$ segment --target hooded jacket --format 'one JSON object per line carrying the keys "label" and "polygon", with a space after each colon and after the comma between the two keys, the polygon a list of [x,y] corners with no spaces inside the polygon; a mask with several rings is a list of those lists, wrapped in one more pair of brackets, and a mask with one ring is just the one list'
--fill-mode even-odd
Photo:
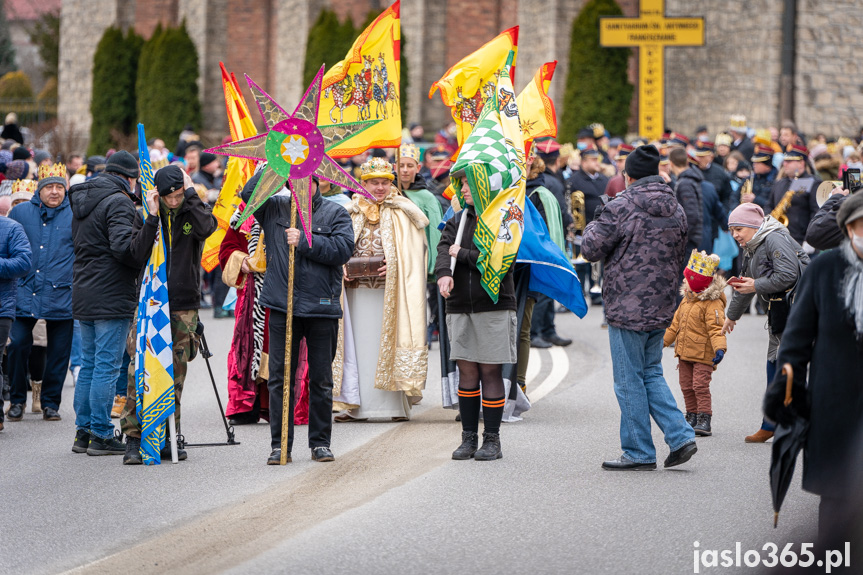
{"label": "hooded jacket", "polygon": [[31,268],[31,257],[30,244],[24,230],[20,224],[9,218],[0,216],[0,318],[14,319],[16,315],[16,303],[18,287],[18,278],[23,277]]}
{"label": "hooded jacket", "polygon": [[136,218],[134,226],[135,234],[142,234],[138,241],[152,246],[160,218],[167,238],[170,229],[169,240],[166,244],[166,265],[170,311],[199,310],[201,300],[200,285],[201,258],[204,241],[219,226],[209,207],[201,201],[194,188],[189,186],[184,192],[184,201],[173,215],[164,202],[161,203],[158,217],[148,217],[146,222],[141,218]]}
{"label": "hooded jacket", "polygon": [[[791,289],[796,285],[809,260],[802,248],[791,236],[788,229],[771,216],[767,216],[751,240],[743,248],[743,261],[740,274],[754,279],[755,294],[744,294],[734,291],[727,312],[727,318],[737,322],[749,307],[752,299],[755,295],[765,299],[770,295]],[[771,333],[768,348],[768,360],[774,362],[781,338]]]}
{"label": "hooded jacket", "polygon": [[72,288],[74,253],[72,237],[72,212],[67,194],[57,208],[49,208],[42,203],[39,194],[34,194],[30,201],[17,205],[8,215],[23,226],[29,240],[31,252],[31,266],[26,276],[19,280],[16,316],[50,320],[72,320]]}
{"label": "hooded jacket", "polygon": [[[346,209],[336,203],[324,200],[319,191],[315,191],[312,201],[312,244],[310,248],[303,233],[295,250],[294,317],[342,318],[340,299],[342,288],[343,266],[350,258],[354,248],[354,236],[350,215]],[[289,260],[290,250],[285,231],[290,225],[291,197],[286,195],[274,195],[264,202],[255,213],[255,217],[262,227],[266,244],[266,272],[260,300],[263,306],[285,314],[287,307],[287,287],[290,267]],[[261,175],[255,175],[244,187],[241,196],[243,201],[248,202]]]}
{"label": "hooded jacket", "polygon": [[678,203],[670,187],[657,175],[638,179],[606,205],[597,218],[585,228],[582,244],[582,255],[590,261],[603,261],[605,265],[603,283],[603,293],[608,323],[618,328],[636,331],[650,331],[667,328],[671,323],[676,307],[676,297],[687,237],[687,224],[683,209]]}
{"label": "hooded jacket", "polygon": [[688,247],[697,248],[701,243],[703,235],[703,223],[704,215],[701,185],[704,178],[700,170],[690,167],[679,174],[674,189],[677,199],[685,213],[688,227]]}
{"label": "hooded jacket", "polygon": [[727,342],[722,330],[725,319],[726,298],[723,292],[727,284],[721,276],[715,276],[710,285],[700,293],[693,292],[684,281],[681,285],[680,292],[683,298],[675,314],[671,325],[666,331],[663,345],[668,346],[675,342],[675,356],[686,361],[711,365],[717,350],[727,350]]}
{"label": "hooded jacket", "polygon": [[149,255],[150,244],[142,246],[136,243],[133,228],[135,220],[141,216],[137,214],[128,181],[111,173],[102,173],[93,178],[70,188],[68,196],[72,209],[72,235],[75,255],[72,300],[74,318],[86,321],[132,318],[138,301],[137,287],[138,276]]}

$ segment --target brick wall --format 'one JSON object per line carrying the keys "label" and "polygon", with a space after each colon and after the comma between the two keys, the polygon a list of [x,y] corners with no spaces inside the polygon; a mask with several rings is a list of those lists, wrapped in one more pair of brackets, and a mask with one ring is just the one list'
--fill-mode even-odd
{"label": "brick wall", "polygon": [[381,2],[377,0],[330,0],[330,7],[337,15],[341,23],[349,16],[352,20],[355,27],[359,27],[364,22],[370,11],[380,11],[389,6],[392,2]]}
{"label": "brick wall", "polygon": [[135,3],[135,20],[134,25],[136,33],[144,37],[145,39],[150,37],[157,24],[161,22],[163,27],[178,25],[178,12],[179,0],[142,0]]}

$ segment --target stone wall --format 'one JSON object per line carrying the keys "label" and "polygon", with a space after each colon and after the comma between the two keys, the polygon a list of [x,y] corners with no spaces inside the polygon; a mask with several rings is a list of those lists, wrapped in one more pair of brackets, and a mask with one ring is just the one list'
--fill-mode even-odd
{"label": "stone wall", "polygon": [[60,122],[64,123],[67,129],[77,132],[85,141],[89,141],[89,132],[92,121],[90,112],[93,58],[97,45],[105,30],[116,22],[118,14],[118,4],[124,0],[63,0],[61,7],[59,74],[58,82],[59,88],[58,115]]}
{"label": "stone wall", "polygon": [[863,53],[863,4],[858,0],[831,0],[828,8],[822,0],[798,0],[797,29],[795,109],[795,119],[801,131],[808,134],[823,132],[829,136],[852,135],[859,133],[863,118],[863,76],[861,72],[860,58]]}

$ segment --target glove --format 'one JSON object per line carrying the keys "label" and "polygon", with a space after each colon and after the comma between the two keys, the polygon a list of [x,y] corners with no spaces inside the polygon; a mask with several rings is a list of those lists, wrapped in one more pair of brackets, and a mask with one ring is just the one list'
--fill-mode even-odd
{"label": "glove", "polygon": [[716,351],[716,354],[712,361],[713,365],[715,366],[719,364],[723,359],[725,354],[725,351],[720,349]]}

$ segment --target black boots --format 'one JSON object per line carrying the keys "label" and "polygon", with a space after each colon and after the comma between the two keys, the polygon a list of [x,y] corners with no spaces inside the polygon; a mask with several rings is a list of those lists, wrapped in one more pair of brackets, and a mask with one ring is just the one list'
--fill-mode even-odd
{"label": "black boots", "polygon": [[140,438],[137,438],[126,436],[126,444],[125,453],[123,457],[123,465],[140,465],[143,463],[141,454],[140,453]]}
{"label": "black boots", "polygon": [[476,432],[468,431],[462,431],[462,444],[452,453],[452,459],[457,460],[466,460],[472,458],[477,451],[478,447],[478,435]]}
{"label": "black boots", "polygon": [[685,417],[686,422],[692,427],[694,428],[697,422],[697,414],[693,412],[686,412]]}
{"label": "black boots", "polygon": [[711,425],[711,414],[701,413],[697,413],[697,420],[693,428],[697,436],[712,436]]}
{"label": "black boots", "polygon": [[91,435],[88,447],[86,453],[91,456],[114,455],[124,455],[126,450],[125,446],[118,436],[112,437],[104,439]]}
{"label": "black boots", "polygon": [[483,432],[483,442],[482,446],[474,455],[474,459],[480,461],[488,461],[502,458],[502,454],[499,433],[493,433]]}
{"label": "black boots", "polygon": [[90,433],[85,430],[77,430],[76,433],[75,440],[73,444],[72,451],[75,453],[86,453],[89,445],[90,439]]}

